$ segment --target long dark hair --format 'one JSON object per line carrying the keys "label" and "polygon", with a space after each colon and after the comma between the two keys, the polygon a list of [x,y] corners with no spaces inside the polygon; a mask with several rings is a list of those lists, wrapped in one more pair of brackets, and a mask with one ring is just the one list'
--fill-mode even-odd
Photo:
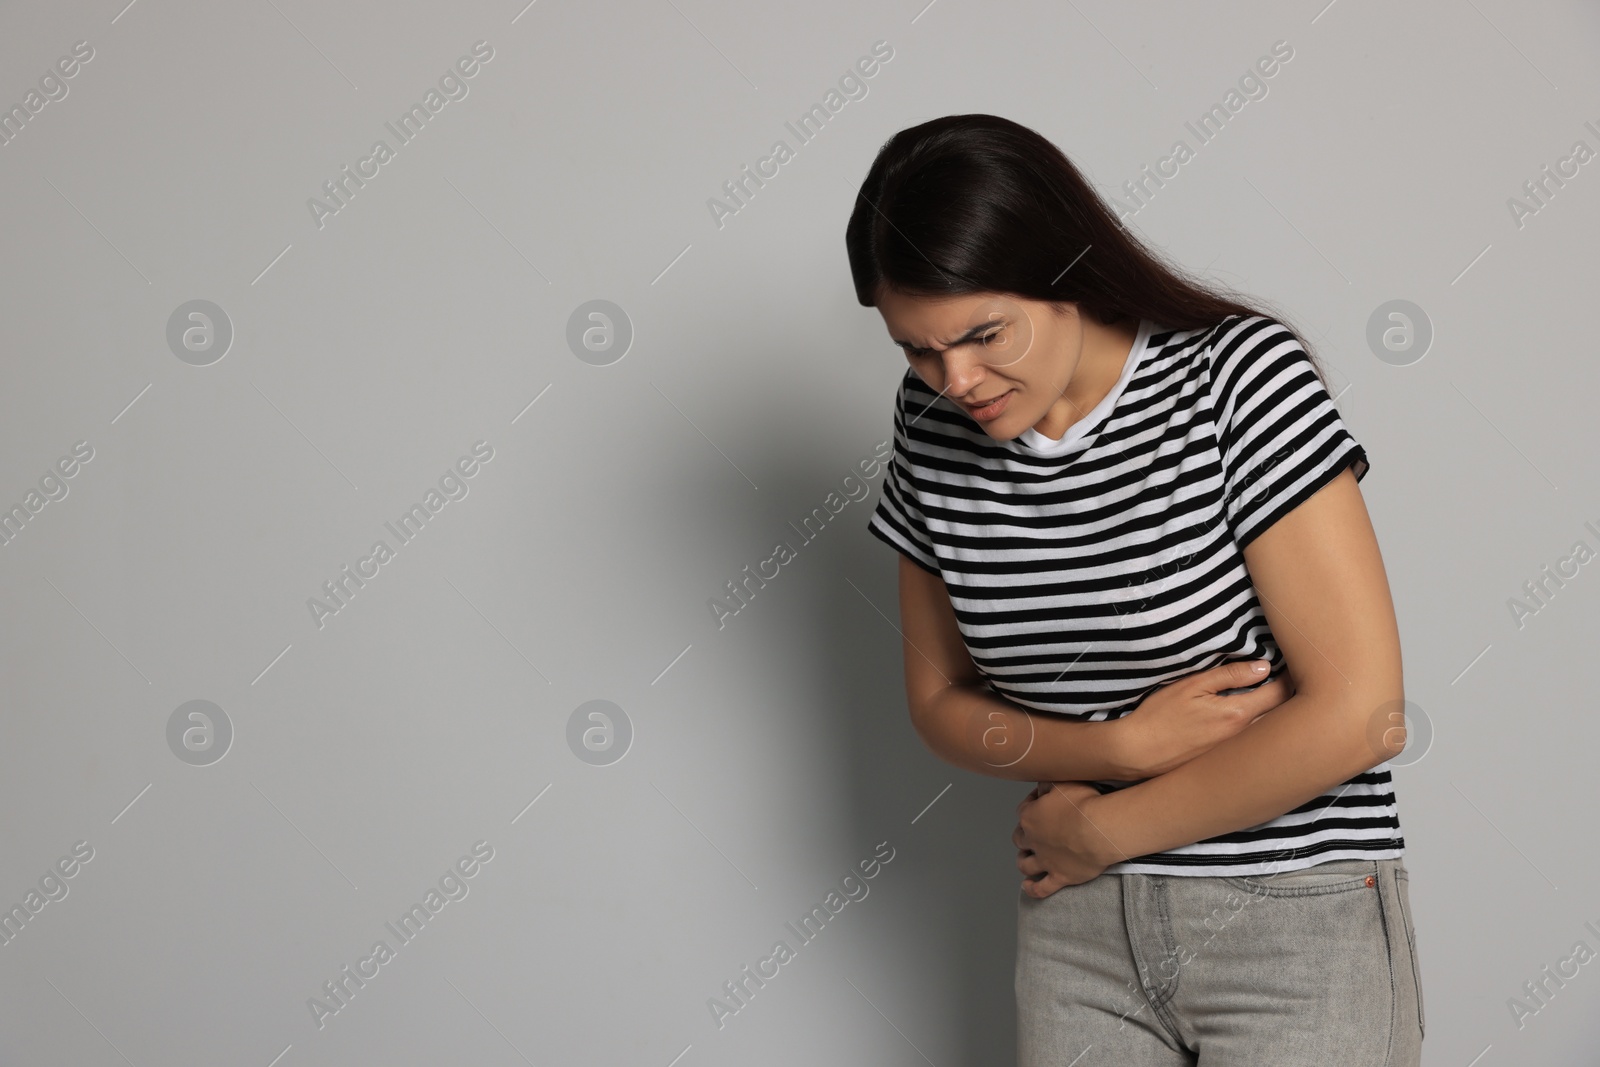
{"label": "long dark hair", "polygon": [[1327,381],[1308,342],[1271,304],[1197,278],[1150,250],[1124,228],[1118,218],[1060,149],[1032,129],[995,115],[971,114],[940,117],[900,131],[883,144],[864,180],[846,230],[847,251],[858,301],[873,307],[882,288],[915,295],[954,296],[990,291],[1050,303],[1073,302],[1105,324],[1147,318],[1168,329],[1211,327],[1229,316],[1265,315],[1285,325],[1301,344],[1326,387]]}

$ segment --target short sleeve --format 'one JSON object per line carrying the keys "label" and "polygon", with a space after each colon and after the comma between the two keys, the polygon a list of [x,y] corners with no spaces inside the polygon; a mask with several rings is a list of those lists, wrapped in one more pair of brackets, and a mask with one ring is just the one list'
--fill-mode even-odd
{"label": "short sleeve", "polygon": [[869,531],[924,569],[936,575],[941,572],[916,491],[905,415],[907,394],[906,381],[902,379],[895,402],[893,450],[887,465],[879,501],[868,523]]}
{"label": "short sleeve", "polygon": [[1226,515],[1241,550],[1277,521],[1350,466],[1359,482],[1370,468],[1366,451],[1348,431],[1302,344],[1286,326],[1272,319],[1257,315],[1230,319],[1221,325],[1208,353],[1211,397],[1224,474]]}

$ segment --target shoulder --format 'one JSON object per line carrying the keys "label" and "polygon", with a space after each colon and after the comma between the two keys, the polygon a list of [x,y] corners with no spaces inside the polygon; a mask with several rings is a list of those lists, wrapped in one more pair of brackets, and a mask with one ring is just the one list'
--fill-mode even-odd
{"label": "shoulder", "polygon": [[1262,314],[1230,315],[1212,327],[1206,346],[1207,354],[1213,366],[1226,365],[1261,358],[1281,349],[1301,347],[1300,341],[1289,327],[1277,319]]}
{"label": "shoulder", "polygon": [[912,369],[907,368],[897,387],[894,413],[897,433],[908,451],[916,451],[918,445],[952,447],[969,439],[973,428],[963,412],[950,400],[931,388]]}
{"label": "shoulder", "polygon": [[915,417],[930,405],[941,399],[938,394],[927,386],[912,368],[907,367],[898,383],[896,395],[896,408],[899,413]]}
{"label": "shoulder", "polygon": [[1205,346],[1206,358],[1214,377],[1225,379],[1268,364],[1310,360],[1299,339],[1289,327],[1277,319],[1261,314],[1228,316],[1212,327]]}
{"label": "shoulder", "polygon": [[1266,315],[1232,315],[1215,325],[1205,346],[1205,361],[1211,395],[1219,408],[1228,408],[1242,394],[1248,396],[1262,389],[1275,389],[1279,386],[1320,384],[1321,378],[1299,337],[1283,322]]}

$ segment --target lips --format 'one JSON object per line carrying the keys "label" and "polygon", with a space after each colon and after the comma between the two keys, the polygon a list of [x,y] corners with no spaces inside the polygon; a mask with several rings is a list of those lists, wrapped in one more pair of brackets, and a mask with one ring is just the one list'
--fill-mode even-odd
{"label": "lips", "polygon": [[963,405],[973,417],[981,421],[989,421],[999,417],[1009,405],[1009,397],[1013,394],[1014,390],[1007,391],[983,402],[973,403],[963,402]]}

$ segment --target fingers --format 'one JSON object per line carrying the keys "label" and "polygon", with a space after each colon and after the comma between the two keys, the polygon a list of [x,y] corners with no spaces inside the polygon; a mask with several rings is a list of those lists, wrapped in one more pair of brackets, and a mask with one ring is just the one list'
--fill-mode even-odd
{"label": "fingers", "polygon": [[1258,671],[1252,670],[1253,666],[1266,663],[1262,660],[1237,660],[1217,665],[1192,677],[1200,684],[1205,692],[1215,694],[1227,689],[1254,686],[1262,682],[1267,676],[1267,670]]}
{"label": "fingers", "polygon": [[1253,690],[1233,695],[1232,699],[1245,709],[1252,719],[1271,710],[1281,704],[1292,696],[1294,691],[1286,676],[1281,676]]}
{"label": "fingers", "polygon": [[1059,876],[1047,874],[1040,878],[1024,880],[1022,887],[1023,892],[1036,899],[1044,899],[1069,884]]}
{"label": "fingers", "polygon": [[1024,806],[1029,803],[1036,800],[1042,793],[1040,783],[1036,783],[1034,787],[1018,804],[1016,811],[1020,814]]}
{"label": "fingers", "polygon": [[1020,872],[1026,876],[1035,877],[1048,873],[1045,864],[1034,852],[1023,850],[1018,853],[1017,865]]}

